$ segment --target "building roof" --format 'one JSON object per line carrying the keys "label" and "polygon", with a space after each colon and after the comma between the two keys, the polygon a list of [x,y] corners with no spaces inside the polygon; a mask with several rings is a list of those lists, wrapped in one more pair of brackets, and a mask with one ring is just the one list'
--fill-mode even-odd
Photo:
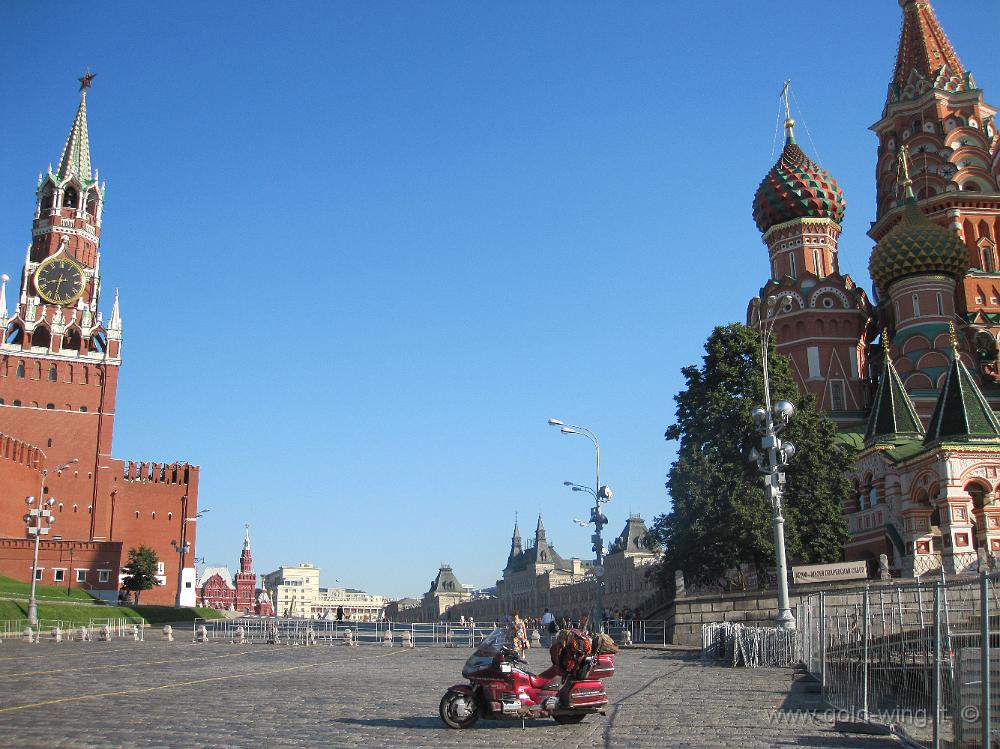
{"label": "building roof", "polygon": [[960,237],[953,231],[930,221],[919,207],[911,186],[907,185],[907,195],[904,211],[900,220],[876,245],[870,257],[869,270],[881,296],[885,295],[892,283],[904,277],[925,274],[942,274],[958,279],[964,276],[968,268],[968,251]]}
{"label": "building roof", "polygon": [[759,230],[764,233],[774,226],[791,220],[804,218],[829,219],[839,224],[843,221],[846,205],[842,191],[831,175],[808,158],[796,142],[792,130],[792,120],[786,121],[786,140],[781,156],[759,185],[753,201],[753,216]]}
{"label": "building roof", "polygon": [[647,545],[649,531],[644,521],[639,514],[630,514],[622,533],[616,538],[610,553],[623,552],[629,554],[653,554]]}
{"label": "building roof", "polygon": [[[905,390],[887,349],[882,374],[868,420],[864,441],[865,446],[870,446],[878,442],[893,441],[899,439],[918,439],[924,435],[924,429],[913,405]],[[888,350],[887,341],[882,342]]]}
{"label": "building roof", "polygon": [[942,441],[980,442],[993,441],[1000,445],[1000,423],[961,358],[955,351],[924,439],[924,445]]}
{"label": "building roof", "polygon": [[463,592],[462,586],[455,575],[451,567],[447,565],[442,565],[437,576],[431,584],[431,591],[438,593],[459,593]]}
{"label": "building roof", "polygon": [[198,585],[199,589],[204,586],[212,576],[217,575],[223,580],[228,587],[233,588],[233,576],[227,566],[217,566],[215,567],[205,567],[201,575]]}
{"label": "building roof", "polygon": [[953,92],[967,91],[975,88],[971,75],[965,70],[948,38],[937,19],[929,0],[901,0],[903,19],[895,65],[886,104],[918,98],[931,89]]}
{"label": "building roof", "polygon": [[74,121],[60,157],[56,175],[60,181],[74,176],[83,183],[88,183],[92,181],[86,103],[86,88],[81,91],[80,103]]}

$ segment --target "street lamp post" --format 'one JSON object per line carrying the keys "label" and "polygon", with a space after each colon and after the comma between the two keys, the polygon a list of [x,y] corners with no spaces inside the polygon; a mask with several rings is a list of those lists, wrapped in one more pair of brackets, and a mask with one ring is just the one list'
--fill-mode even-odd
{"label": "street lamp post", "polygon": [[778,614],[776,622],[778,627],[787,630],[795,630],[795,620],[790,609],[784,536],[784,520],[782,506],[782,496],[785,479],[783,470],[795,453],[795,446],[790,442],[779,439],[778,435],[786,428],[795,412],[793,404],[785,400],[779,401],[772,406],[771,401],[768,368],[768,344],[777,314],[775,296],[769,296],[764,303],[757,302],[757,327],[759,332],[765,405],[756,407],[752,413],[756,429],[761,436],[761,450],[751,449],[750,459],[756,463],[763,476],[765,487],[772,509],[772,518],[777,574],[778,598]]}
{"label": "street lamp post", "polygon": [[191,550],[191,545],[187,538],[187,532],[186,530],[188,522],[195,522],[210,510],[208,509],[201,510],[191,517],[186,517],[188,496],[183,496],[183,508],[180,538],[180,544],[176,539],[171,541],[171,545],[179,555],[179,560],[177,589],[177,593],[175,601],[175,607],[182,607],[183,585],[183,576],[185,557],[186,553]]}
{"label": "street lamp post", "polygon": [[[48,476],[48,469],[43,469],[41,473],[38,501],[38,507],[32,507],[37,499],[31,495],[25,499],[29,508],[28,512],[22,517],[27,525],[27,534],[35,538],[28,610],[28,619],[30,624],[38,625],[36,591],[38,561],[41,535],[49,535],[51,525],[56,523],[50,508],[56,503],[55,498],[44,499],[45,487],[45,482]],[[75,463],[79,460],[75,458],[55,468],[57,473]],[[43,526],[43,520],[48,524]]]}
{"label": "street lamp post", "polygon": [[586,491],[594,497],[595,504],[591,511],[590,523],[594,524],[595,532],[592,536],[592,548],[595,553],[595,561],[594,572],[596,580],[596,588],[595,605],[591,623],[595,631],[603,631],[605,571],[603,566],[604,562],[604,550],[602,529],[609,521],[602,511],[602,505],[612,499],[613,493],[609,487],[600,483],[600,445],[597,436],[588,428],[576,425],[569,425],[557,419],[548,419],[548,425],[560,427],[560,432],[564,434],[580,434],[590,439],[595,446],[596,462],[596,472],[595,489],[567,482],[563,483],[574,491]]}

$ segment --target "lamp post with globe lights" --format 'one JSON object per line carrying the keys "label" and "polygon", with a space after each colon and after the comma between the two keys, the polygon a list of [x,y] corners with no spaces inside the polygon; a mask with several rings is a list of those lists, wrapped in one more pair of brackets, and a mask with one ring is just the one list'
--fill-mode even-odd
{"label": "lamp post with globe lights", "polygon": [[[185,558],[186,554],[191,550],[191,544],[187,537],[187,523],[196,521],[211,510],[207,508],[197,512],[194,516],[189,517],[182,515],[182,519],[180,537],[180,543],[175,539],[171,540],[171,545],[179,555],[178,579],[177,586],[177,593],[175,601],[175,606],[179,608],[184,606],[183,587],[184,582],[183,577]],[[186,514],[188,497],[186,494],[182,499],[183,503],[183,508]]]}
{"label": "lamp post with globe lights", "polygon": [[595,532],[592,536],[592,548],[595,553],[595,564],[593,568],[596,582],[595,609],[591,618],[591,626],[597,631],[603,631],[604,606],[603,605],[605,580],[604,559],[605,552],[602,535],[602,529],[609,521],[602,511],[601,506],[611,500],[613,493],[609,487],[600,483],[600,445],[597,436],[588,428],[576,425],[569,425],[557,419],[548,419],[548,425],[560,427],[560,432],[564,434],[580,434],[590,439],[595,446],[596,460],[596,474],[595,489],[567,481],[563,484],[575,491],[585,491],[595,498],[595,505],[591,509],[590,521],[595,527]]}
{"label": "lamp post with globe lights", "polygon": [[789,600],[782,503],[782,497],[785,478],[784,469],[795,454],[795,447],[793,443],[781,440],[778,436],[788,425],[795,412],[794,405],[786,400],[779,401],[772,406],[771,401],[768,362],[769,339],[778,315],[776,298],[770,295],[762,305],[758,300],[756,307],[757,328],[759,333],[765,405],[756,407],[751,413],[757,432],[761,435],[760,450],[752,448],[749,455],[750,461],[756,463],[763,476],[766,492],[771,505],[776,564],[778,593],[778,606],[777,627],[788,630],[795,629],[795,620],[791,612]]}
{"label": "lamp post with globe lights", "polygon": [[[37,500],[39,506],[34,506],[37,499],[33,496],[28,496],[25,501],[29,508],[23,519],[27,526],[27,532],[29,536],[34,536],[35,540],[31,578],[31,585],[28,608],[28,619],[30,624],[38,625],[36,590],[38,561],[41,535],[49,535],[51,525],[55,523],[56,519],[53,515],[51,509],[56,503],[56,499],[50,496],[48,500],[44,500],[45,482],[49,474],[48,469],[43,469],[41,473],[39,492]],[[59,466],[55,469],[57,473],[78,462],[77,457]]]}

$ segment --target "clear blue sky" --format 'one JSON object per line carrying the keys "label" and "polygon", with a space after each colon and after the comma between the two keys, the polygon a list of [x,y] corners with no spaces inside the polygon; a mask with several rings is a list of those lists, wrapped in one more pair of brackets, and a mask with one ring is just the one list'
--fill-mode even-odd
{"label": "clear blue sky", "polygon": [[[88,101],[92,159],[108,183],[102,250],[104,289],[120,288],[126,338],[113,454],[125,459],[189,460],[202,466],[199,556],[236,567],[244,522],[251,522],[257,571],[306,560],[322,567],[324,581],[392,595],[421,595],[442,561],[451,563],[463,584],[492,585],[505,563],[515,511],[528,537],[541,510],[551,540],[563,556],[590,556],[584,500],[561,484],[594,480],[591,443],[545,426],[549,416],[590,426],[603,440],[603,480],[615,489],[609,532],[618,534],[630,510],[650,520],[670,507],[663,481],[676,448],[663,440],[684,365],[697,362],[712,326],[743,318],[747,300],[767,277],[766,252],[751,218],[752,193],[772,163],[780,83],[793,79],[800,144],[838,179],[849,202],[840,265],[868,288],[866,228],[873,215],[874,137],[866,128],[880,116],[897,44],[901,10],[893,0],[593,3],[573,2],[96,3],[79,13],[53,3],[4,2],[0,11],[0,269],[16,277],[29,239],[36,175],[58,156],[77,103],[76,80],[88,66],[98,74]],[[937,15],[990,102],[1000,105],[1000,66],[994,45],[1000,10],[997,0],[936,0]]]}

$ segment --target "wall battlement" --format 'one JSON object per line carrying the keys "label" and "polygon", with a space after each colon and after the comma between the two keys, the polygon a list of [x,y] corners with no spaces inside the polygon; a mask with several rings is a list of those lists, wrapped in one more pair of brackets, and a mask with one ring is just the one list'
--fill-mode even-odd
{"label": "wall battlement", "polygon": [[123,473],[122,477],[125,481],[173,484],[191,484],[192,475],[197,475],[200,467],[186,463],[161,463],[141,461],[123,461]]}
{"label": "wall battlement", "polygon": [[37,447],[0,432],[0,458],[11,462],[18,463],[36,470],[42,470],[45,466],[45,454]]}

